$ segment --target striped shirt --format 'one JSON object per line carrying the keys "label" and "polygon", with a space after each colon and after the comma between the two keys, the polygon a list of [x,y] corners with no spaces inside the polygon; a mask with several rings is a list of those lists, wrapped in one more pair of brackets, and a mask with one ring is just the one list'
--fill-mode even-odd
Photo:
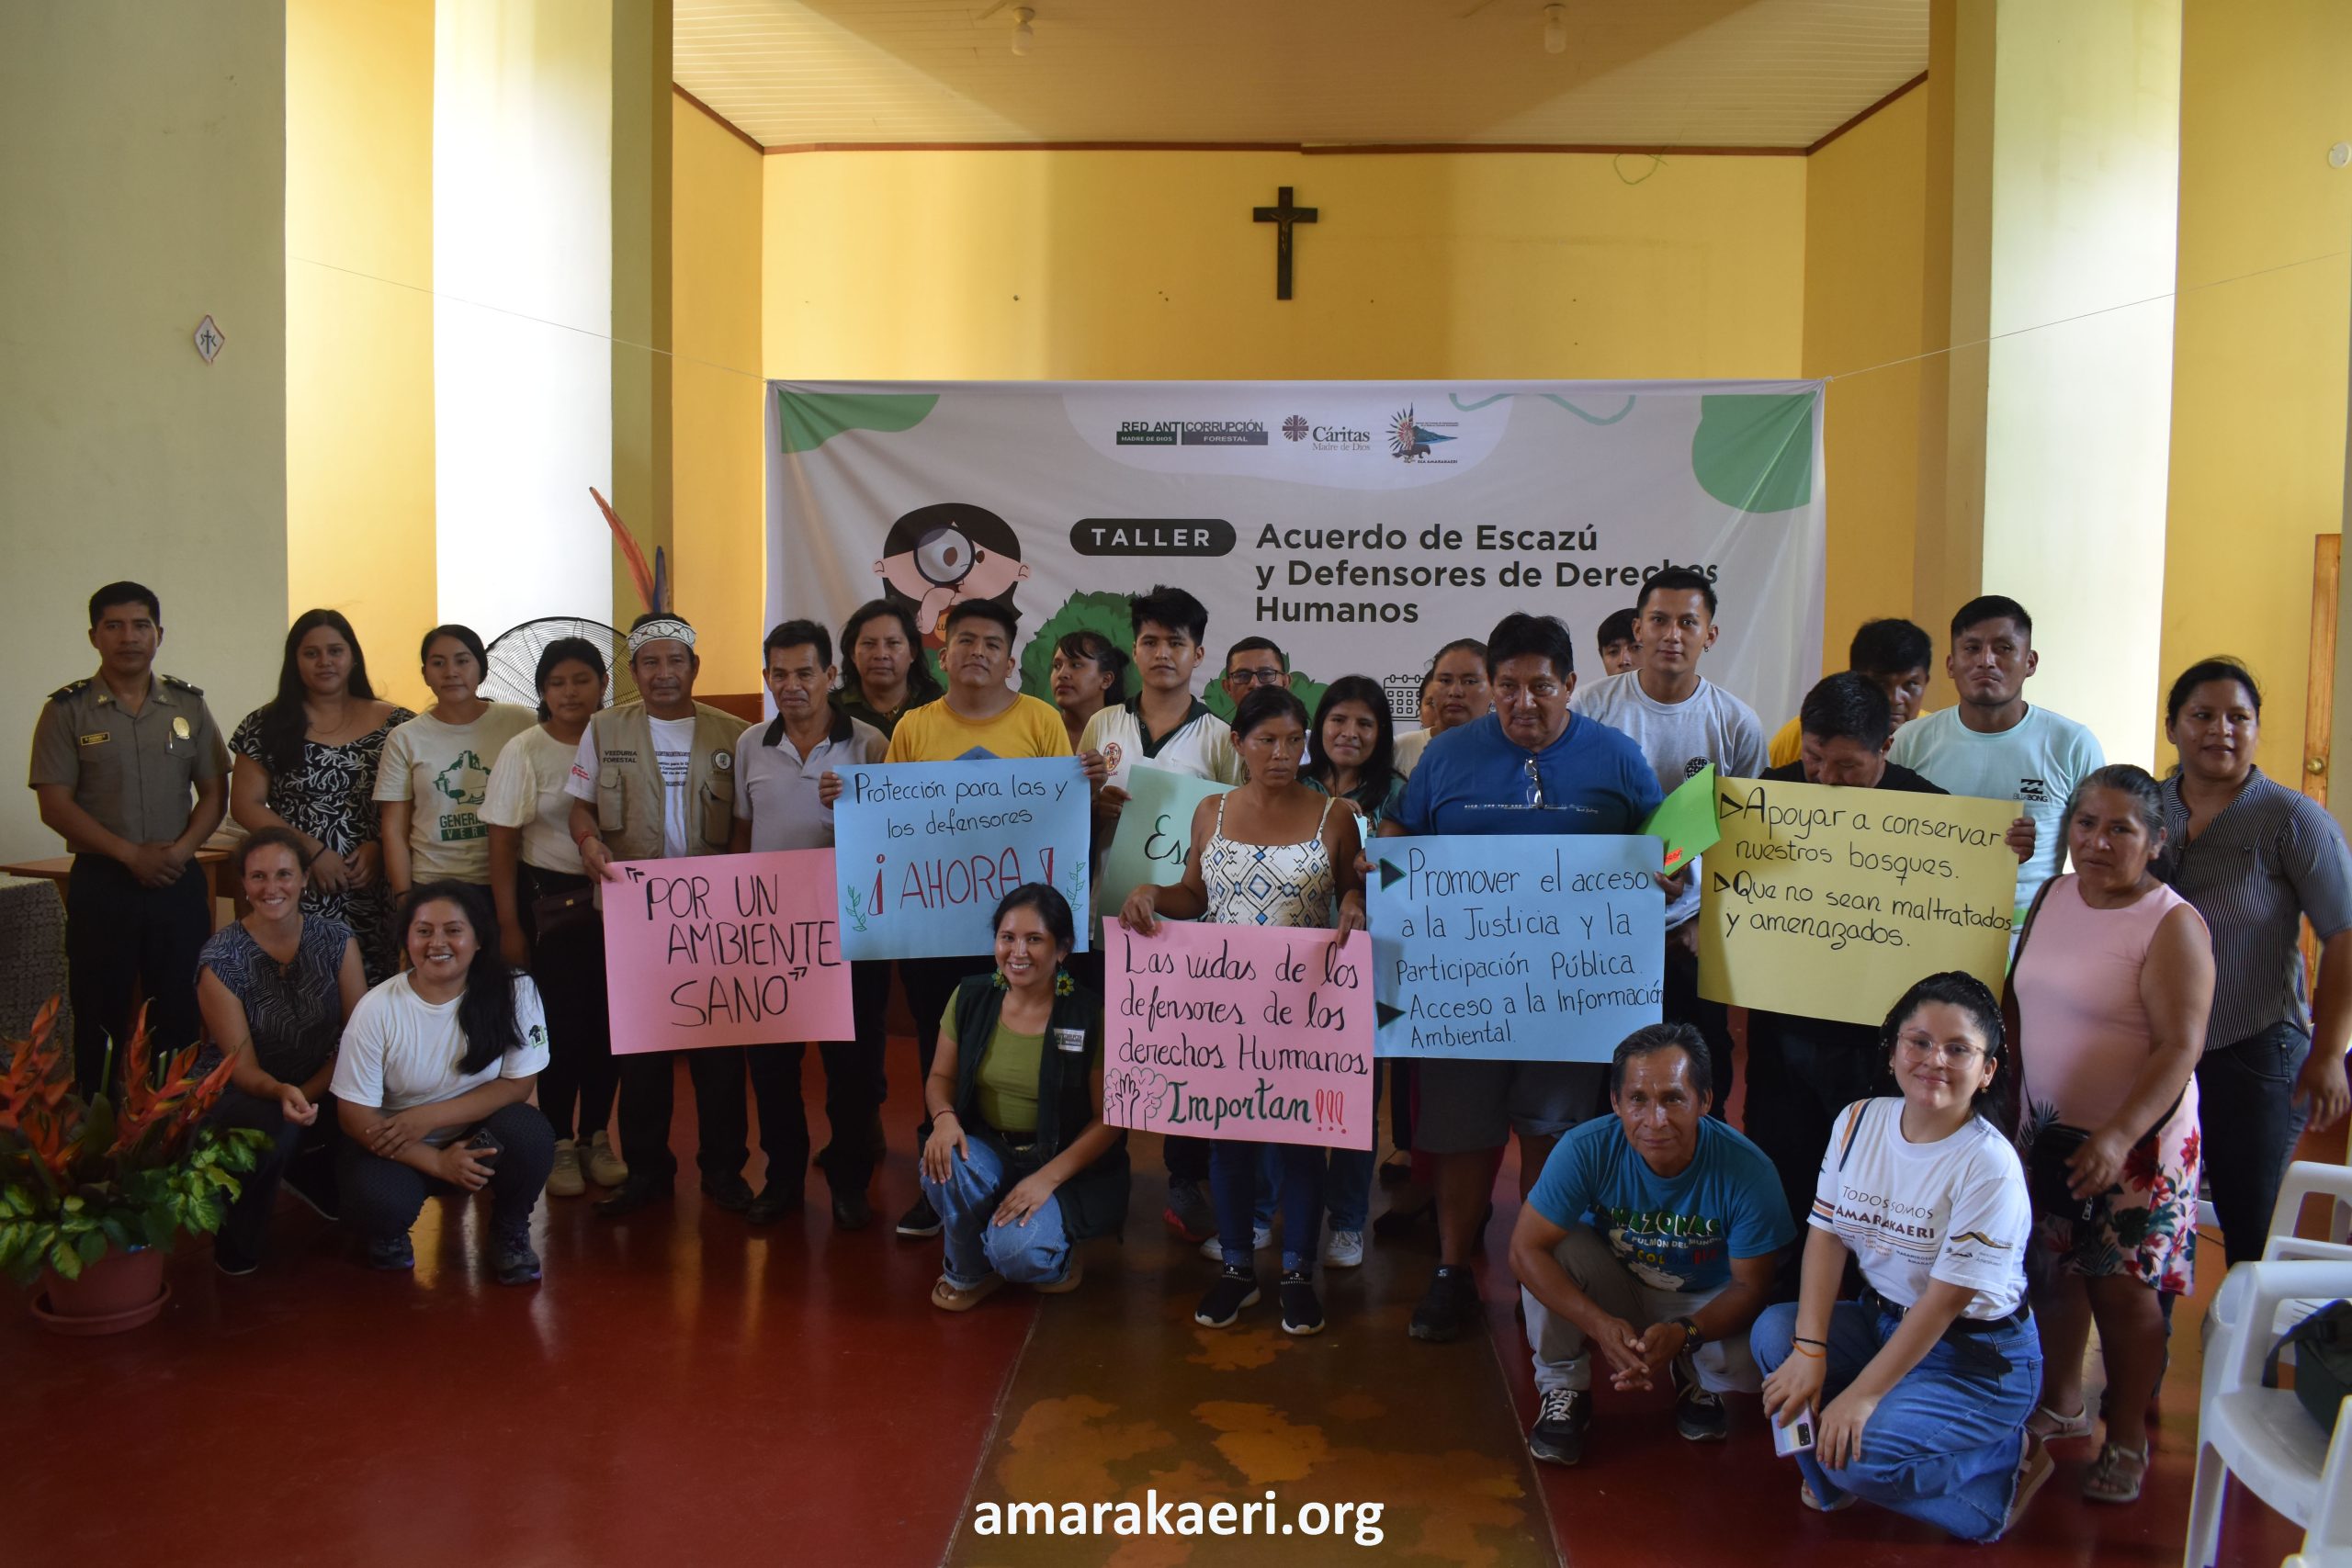
{"label": "striped shirt", "polygon": [[2257,767],[2239,794],[2191,843],[2187,839],[2188,814],[2177,773],[2160,784],[2168,844],[2155,872],[2197,908],[2211,931],[2216,967],[2216,987],[2206,1041],[2207,1050],[2235,1044],[2286,1021],[2309,1032],[2308,990],[2299,942],[2301,920],[2307,916],[2323,941],[2352,927],[2352,859],[2339,827],[2316,802],[2264,776]]}

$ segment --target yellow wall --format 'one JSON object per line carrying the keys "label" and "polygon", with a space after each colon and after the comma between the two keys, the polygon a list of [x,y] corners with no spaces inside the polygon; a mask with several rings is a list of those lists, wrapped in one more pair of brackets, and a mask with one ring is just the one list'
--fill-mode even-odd
{"label": "yellow wall", "polygon": [[675,604],[696,626],[704,664],[700,688],[712,694],[758,691],[764,573],[762,344],[762,156],[692,105],[673,95],[671,196],[673,525]]}
{"label": "yellow wall", "polygon": [[[1791,377],[1801,369],[1805,168],[1798,157],[1474,155],[982,152],[783,154],[765,158],[765,373],[800,378],[1148,378]],[[1298,231],[1295,299],[1273,299],[1273,231],[1249,217],[1287,183],[1321,220]]]}
{"label": "yellow wall", "polygon": [[[270,691],[277,667],[286,592],[285,52],[281,0],[158,6],[142,0],[16,0],[0,17],[0,265],[9,321],[0,331],[0,536],[6,541],[11,656],[0,679],[0,714],[18,756],[46,694],[95,670],[84,604],[90,590],[114,579],[138,579],[160,593],[167,636],[157,666],[203,686],[217,718],[231,726]],[[60,853],[20,784],[0,790],[0,856]],[[226,348],[208,367],[190,337],[208,312],[226,333]]]}
{"label": "yellow wall", "polygon": [[413,651],[420,634],[436,622],[432,241],[433,7],[412,0],[286,0],[287,539],[288,617],[318,604],[340,609],[353,621],[379,693],[420,709],[429,702]]}
{"label": "yellow wall", "polygon": [[2296,777],[2301,756],[2313,536],[2340,530],[2345,491],[2347,300],[2352,300],[2352,171],[2329,168],[2325,149],[2352,134],[2352,8],[2336,0],[2188,0],[2185,17],[2178,282],[2162,663],[2166,679],[2198,658],[2223,651],[2245,658],[2267,687],[2260,766],[2283,780]]}
{"label": "yellow wall", "polygon": [[1823,669],[1841,670],[1853,629],[1864,619],[1912,614],[1923,366],[1923,266],[1928,93],[1917,88],[1806,160],[1804,375],[1830,378],[1825,418],[1828,561]]}

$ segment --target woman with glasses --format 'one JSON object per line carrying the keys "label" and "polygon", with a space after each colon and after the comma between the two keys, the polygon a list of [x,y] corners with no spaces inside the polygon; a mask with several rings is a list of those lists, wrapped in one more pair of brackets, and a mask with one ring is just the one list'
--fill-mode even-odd
{"label": "woman with glasses", "polygon": [[2097,1322],[2106,1370],[2107,1435],[2081,1485],[2086,1499],[2126,1504],[2139,1497],[2148,1461],[2143,1418],[2164,1369],[2166,1327],[2158,1293],[2187,1294],[2192,1287],[2200,1144],[2196,1076],[2216,980],[2210,936],[2195,908],[2155,877],[2151,865],[2166,840],[2157,782],[2138,767],[2118,763],[2089,773],[2077,786],[2062,819],[2074,870],[2046,883],[2027,918],[2013,964],[2011,1005],[2020,1041],[2030,1048],[2031,1166],[2037,1206],[2035,1301],[2046,1359],[2044,1387],[2030,1426],[2045,1440],[2089,1436],[2098,1418],[2085,1402],[2083,1367],[2090,1326]]}
{"label": "woman with glasses", "polygon": [[[1882,1036],[1896,1092],[1855,1102],[1843,1112],[1822,1161],[1804,1251],[1800,1301],[1767,1308],[1750,1332],[1767,1416],[1783,1427],[1810,1428],[1812,1450],[1797,1452],[1803,1506],[1828,1513],[1864,1499],[1973,1541],[1992,1541],[2006,1533],[2050,1472],[2052,1462],[2025,1431],[2042,1355],[2026,1303],[2025,1256],[2033,1220],[2016,1145],[2017,1077],[1998,1003],[1981,980],[1951,971],[1915,983],[1888,1015]],[[1858,1262],[1865,1286],[1858,1302],[1838,1299],[1849,1260]]]}
{"label": "woman with glasses", "polygon": [[[1190,852],[1182,881],[1170,886],[1140,886],[1128,899],[1119,918],[1128,930],[1148,937],[1161,916],[1229,923],[1334,929],[1338,941],[1363,926],[1363,891],[1355,868],[1360,843],[1355,817],[1300,781],[1308,717],[1302,703],[1285,689],[1269,686],[1253,690],[1236,709],[1233,740],[1249,775],[1242,785],[1200,803],[1193,820]],[[1223,1270],[1194,1313],[1195,1323],[1223,1328],[1261,1298],[1254,1269],[1254,1211],[1261,1142],[1222,1134],[1212,1142],[1211,1175]],[[1283,1223],[1280,1296],[1283,1330],[1301,1337],[1321,1332],[1325,1320],[1312,1278],[1322,1224],[1326,1151],[1321,1145],[1282,1144],[1279,1199]]]}

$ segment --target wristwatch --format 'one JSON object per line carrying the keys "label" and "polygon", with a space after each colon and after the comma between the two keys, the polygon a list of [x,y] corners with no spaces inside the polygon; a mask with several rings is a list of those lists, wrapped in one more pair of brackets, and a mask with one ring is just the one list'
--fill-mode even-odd
{"label": "wristwatch", "polygon": [[1672,1324],[1680,1327],[1685,1331],[1687,1337],[1684,1350],[1694,1350],[1705,1343],[1706,1337],[1692,1317],[1686,1315],[1670,1320]]}

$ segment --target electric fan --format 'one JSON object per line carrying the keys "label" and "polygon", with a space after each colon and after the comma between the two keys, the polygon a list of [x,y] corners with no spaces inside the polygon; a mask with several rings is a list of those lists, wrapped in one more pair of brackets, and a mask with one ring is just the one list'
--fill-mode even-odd
{"label": "electric fan", "polygon": [[626,635],[605,624],[580,617],[553,616],[526,621],[501,634],[488,644],[488,672],[479,690],[482,697],[536,708],[540,699],[535,683],[538,661],[545,649],[559,638],[577,637],[588,640],[603,654],[608,670],[605,706],[634,699],[638,694],[625,656]]}

